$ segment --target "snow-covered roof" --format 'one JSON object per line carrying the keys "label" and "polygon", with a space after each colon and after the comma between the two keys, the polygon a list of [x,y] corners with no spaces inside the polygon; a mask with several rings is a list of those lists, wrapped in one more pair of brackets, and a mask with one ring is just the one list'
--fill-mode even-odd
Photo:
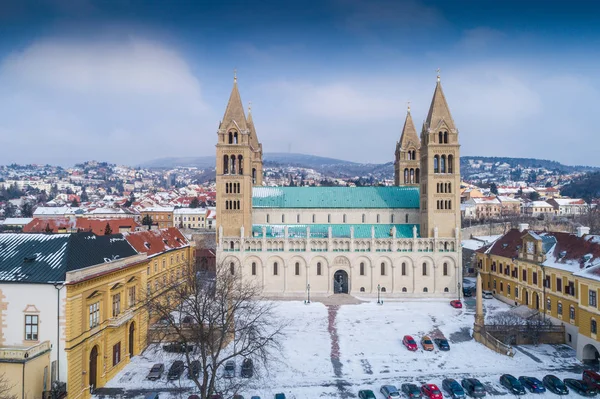
{"label": "snow-covered roof", "polygon": [[12,226],[25,225],[32,221],[34,219],[32,218],[8,218],[0,222],[1,225]]}
{"label": "snow-covered roof", "polygon": [[153,207],[147,207],[140,210],[143,212],[173,212],[175,208],[171,206],[155,206]]}
{"label": "snow-covered roof", "polygon": [[180,208],[174,210],[174,214],[177,215],[191,215],[189,214],[198,215],[202,215],[206,214],[208,210],[205,208]]}

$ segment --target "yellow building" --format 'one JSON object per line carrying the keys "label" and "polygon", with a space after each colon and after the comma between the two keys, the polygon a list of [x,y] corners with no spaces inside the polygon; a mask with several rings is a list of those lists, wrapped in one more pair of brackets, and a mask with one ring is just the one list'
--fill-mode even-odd
{"label": "yellow building", "polygon": [[484,289],[492,291],[497,298],[514,305],[525,305],[540,312],[544,312],[557,324],[564,324],[566,333],[565,342],[576,349],[578,359],[585,361],[598,361],[600,357],[600,343],[597,336],[597,323],[600,319],[600,311],[597,300],[600,289],[600,236],[588,235],[589,229],[584,227],[578,228],[577,234],[554,232],[536,232],[529,230],[527,225],[523,224],[517,229],[513,229],[491,244],[478,250],[476,254],[478,268],[482,276]]}
{"label": "yellow building", "polygon": [[4,348],[0,349],[0,375],[3,379],[2,383],[7,385],[9,392],[3,392],[3,396],[8,397],[23,398],[41,398],[41,392],[49,390],[50,379],[49,370],[51,346],[50,341],[45,341],[33,346],[21,348]]}
{"label": "yellow building", "polygon": [[160,229],[174,227],[174,207],[149,207],[141,209],[140,213],[142,220],[142,224],[145,217],[148,216],[152,219],[153,225],[157,226]]}
{"label": "yellow building", "polygon": [[190,272],[194,257],[193,247],[176,228],[125,233],[124,238],[135,251],[131,256],[67,273],[66,326],[66,347],[68,370],[67,388],[70,398],[90,398],[91,387],[102,387],[122,369],[132,357],[142,352],[146,347],[148,316],[144,301],[148,295],[154,295],[169,283],[183,278]]}

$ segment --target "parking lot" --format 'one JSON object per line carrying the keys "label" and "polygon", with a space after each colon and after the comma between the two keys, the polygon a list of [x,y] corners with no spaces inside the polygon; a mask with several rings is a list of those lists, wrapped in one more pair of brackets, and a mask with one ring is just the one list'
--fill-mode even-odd
{"label": "parking lot", "polygon": [[[316,302],[306,305],[299,301],[278,301],[277,317],[290,320],[279,361],[273,363],[260,380],[252,380],[249,388],[241,393],[247,399],[254,395],[270,399],[278,392],[284,392],[288,398],[304,399],[356,397],[359,389],[372,389],[380,399],[379,389],[381,385],[388,384],[399,386],[407,381],[416,384],[433,383],[440,385],[443,379],[449,377],[459,380],[466,377],[479,378],[490,395],[503,395],[508,394],[498,381],[501,374],[526,375],[541,378],[550,373],[562,378],[581,376],[581,365],[575,358],[575,352],[565,345],[552,346],[548,345],[518,347],[514,358],[498,354],[473,341],[470,336],[474,317],[474,302],[469,298],[464,309],[453,309],[447,301],[420,300],[402,301],[385,300],[382,306],[372,301],[349,305],[326,305]],[[135,358],[119,375],[109,382],[108,387],[123,389],[126,397],[142,397],[147,390],[170,391],[163,397],[186,398],[193,391],[191,382],[184,377],[169,383],[165,377],[157,381],[149,381],[145,378],[152,364],[164,361],[166,369],[177,357],[154,346]],[[420,346],[416,352],[408,351],[402,344],[402,337],[407,334],[411,335],[418,341],[425,333],[433,337],[446,337],[450,343],[450,351],[423,351]],[[484,300],[487,316],[509,307],[496,299]],[[553,393],[525,395],[539,398],[556,397]]]}

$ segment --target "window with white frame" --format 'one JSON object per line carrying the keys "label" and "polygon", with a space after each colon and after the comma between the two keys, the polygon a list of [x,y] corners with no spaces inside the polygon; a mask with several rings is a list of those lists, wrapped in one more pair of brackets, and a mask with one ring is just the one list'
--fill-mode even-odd
{"label": "window with white frame", "polygon": [[39,319],[38,315],[25,315],[25,340],[38,341],[38,335]]}
{"label": "window with white frame", "polygon": [[100,319],[100,310],[99,308],[100,302],[97,302],[90,305],[89,306],[89,324],[90,328],[93,328],[99,325]]}

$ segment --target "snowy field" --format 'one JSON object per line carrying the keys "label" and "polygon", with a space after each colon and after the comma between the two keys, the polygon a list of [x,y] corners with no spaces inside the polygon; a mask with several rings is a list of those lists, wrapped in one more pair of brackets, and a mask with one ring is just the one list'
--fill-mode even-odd
{"label": "snowy field", "polygon": [[[327,306],[316,302],[309,305],[293,301],[278,301],[277,316],[291,321],[287,330],[280,362],[272,365],[269,371],[242,393],[246,399],[258,394],[262,399],[272,399],[275,393],[282,392],[289,398],[304,399],[357,397],[358,389],[372,389],[380,399],[379,387],[384,384],[400,386],[403,382],[441,384],[442,379],[449,377],[459,380],[466,377],[478,377],[486,387],[489,395],[509,395],[497,380],[502,373],[533,376],[540,379],[549,372],[563,378],[581,376],[581,365],[575,358],[575,353],[568,346],[521,346],[513,358],[497,354],[472,340],[470,336],[474,317],[474,301],[469,297],[467,308],[454,310],[446,301],[419,300],[407,301],[386,301],[384,305],[378,305],[372,301],[356,305]],[[167,383],[164,374],[161,381],[152,382],[144,379],[152,363],[164,362],[167,370],[175,357],[160,350],[149,349],[141,356],[137,356],[107,387],[128,389],[127,397],[142,397],[145,390],[163,391],[167,388],[192,386],[184,376],[176,383]],[[411,335],[418,341],[422,335],[443,336],[450,340],[450,352],[408,352],[400,342],[405,334]],[[507,305],[494,299],[485,300],[487,316],[506,309]],[[186,398],[193,390],[183,393],[172,393],[160,397]],[[522,397],[547,398],[556,396],[547,392],[543,395],[531,394]]]}

